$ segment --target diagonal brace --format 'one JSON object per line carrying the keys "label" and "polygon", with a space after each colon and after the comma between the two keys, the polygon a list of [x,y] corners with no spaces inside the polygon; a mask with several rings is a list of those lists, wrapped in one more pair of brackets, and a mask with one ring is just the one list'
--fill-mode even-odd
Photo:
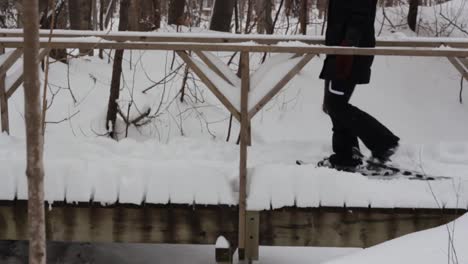
{"label": "diagonal brace", "polygon": [[202,51],[195,51],[195,53],[209,68],[224,80],[230,84],[234,86],[236,86],[236,84],[231,81],[222,71],[222,70],[218,68],[208,56]]}
{"label": "diagonal brace", "polygon": [[316,56],[316,54],[305,54],[301,60],[278,82],[253,108],[249,110],[249,117],[252,118],[271,100],[274,96],[278,94],[281,89],[283,88],[308,64],[312,58]]}
{"label": "diagonal brace", "polygon": [[467,70],[468,70],[468,58],[459,58],[459,59],[463,65],[464,65]]}
{"label": "diagonal brace", "polygon": [[232,114],[240,123],[240,119],[241,120],[239,111],[235,108],[232,104],[219,90],[216,86],[210,79],[197,65],[189,55],[184,51],[176,51],[177,53],[188,66],[194,71],[201,80],[221,102]]}
{"label": "diagonal brace", "polygon": [[451,63],[460,73],[464,78],[467,82],[468,80],[468,60],[466,59],[454,57],[447,57],[448,59]]}
{"label": "diagonal brace", "polygon": [[23,50],[21,48],[17,48],[19,49],[15,49],[12,53],[10,53],[6,59],[0,67],[0,76],[4,76],[7,72],[22,55],[23,54]]}
{"label": "diagonal brace", "polygon": [[[16,91],[21,85],[23,82],[23,74],[21,74],[6,92],[7,99],[8,98],[10,98]],[[41,49],[39,53],[38,60],[41,61],[46,55],[49,51],[49,49],[44,48],[42,49]]]}

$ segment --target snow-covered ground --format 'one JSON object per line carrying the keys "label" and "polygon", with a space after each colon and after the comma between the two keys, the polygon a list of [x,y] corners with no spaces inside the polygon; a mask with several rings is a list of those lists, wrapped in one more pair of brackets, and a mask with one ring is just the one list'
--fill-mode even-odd
{"label": "snow-covered ground", "polygon": [[429,230],[411,234],[358,252],[339,259],[329,261],[324,263],[331,264],[347,264],[370,263],[392,264],[395,263],[407,264],[414,263],[438,263],[457,264],[468,263],[468,252],[465,250],[468,243],[468,239],[467,235],[468,229],[468,214],[449,224]]}

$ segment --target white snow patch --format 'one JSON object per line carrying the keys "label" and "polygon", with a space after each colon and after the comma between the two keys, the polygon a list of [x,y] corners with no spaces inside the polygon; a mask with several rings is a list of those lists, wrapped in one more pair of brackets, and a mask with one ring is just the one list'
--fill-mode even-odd
{"label": "white snow patch", "polygon": [[223,236],[219,236],[216,241],[215,247],[218,248],[226,249],[230,247],[229,243],[225,237]]}

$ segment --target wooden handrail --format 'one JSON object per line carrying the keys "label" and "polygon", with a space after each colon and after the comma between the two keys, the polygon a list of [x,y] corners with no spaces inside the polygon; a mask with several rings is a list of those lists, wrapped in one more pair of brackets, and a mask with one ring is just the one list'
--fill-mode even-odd
{"label": "wooden handrail", "polygon": [[[161,50],[178,51],[182,50],[199,51],[240,52],[261,52],[284,53],[319,54],[365,55],[404,56],[433,57],[468,57],[468,47],[464,48],[452,48],[408,47],[386,47],[366,48],[344,47],[337,47],[303,44],[271,45],[242,43],[226,44],[220,43],[216,44],[210,43],[169,43],[147,42],[126,42],[108,41],[97,39],[83,39],[75,40],[68,38],[61,38],[53,39],[50,43],[48,39],[42,38],[40,41],[41,48],[49,48],[53,49],[68,48],[95,49],[117,49],[140,50]],[[0,48],[22,48],[24,44],[22,38],[0,38]]]}
{"label": "wooden handrail", "polygon": [[[252,34],[244,35],[224,33],[170,33],[148,32],[114,32],[92,31],[60,30],[55,30],[52,34],[53,38],[71,38],[94,37],[106,40],[123,42],[124,41],[153,42],[169,42],[184,43],[188,42],[207,43],[229,43],[252,42],[260,44],[277,44],[283,42],[302,42],[307,44],[324,45],[324,37],[320,36],[286,35],[262,35]],[[387,37],[383,38],[377,38],[377,46],[408,47],[439,47],[444,45],[456,48],[468,48],[468,38],[439,38],[417,37],[396,38]],[[7,38],[22,38],[23,34],[22,29],[0,29],[0,37]],[[40,37],[49,38],[50,30],[40,30]]]}

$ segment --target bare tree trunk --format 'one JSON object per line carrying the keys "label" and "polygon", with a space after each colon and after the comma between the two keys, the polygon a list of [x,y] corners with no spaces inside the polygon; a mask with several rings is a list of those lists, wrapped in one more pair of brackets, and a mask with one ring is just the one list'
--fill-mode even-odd
{"label": "bare tree trunk", "polygon": [[128,11],[129,23],[129,30],[134,31],[150,31],[159,28],[160,26],[159,0],[130,0],[130,7]]}
{"label": "bare tree trunk", "polygon": [[325,17],[326,11],[328,7],[328,0],[317,0],[317,7],[319,11],[319,19],[324,19]]}
{"label": "bare tree trunk", "polygon": [[160,17],[159,4],[159,0],[139,0],[137,1],[132,1],[138,3],[132,4],[136,7],[135,14],[137,18],[137,30],[142,31],[150,31],[156,29],[160,27]]}
{"label": "bare tree trunk", "polygon": [[185,0],[170,0],[169,4],[168,19],[168,24],[182,25],[184,20]]}
{"label": "bare tree trunk", "polygon": [[140,4],[141,0],[130,0],[130,6],[128,11],[128,30],[133,31],[138,31],[139,27],[140,17],[139,18],[140,8]]}
{"label": "bare tree trunk", "polygon": [[272,15],[272,4],[273,6],[272,0],[264,0],[264,4],[263,21],[264,27],[267,35],[268,34],[272,34],[274,33],[274,29]]}
{"label": "bare tree trunk", "polygon": [[[92,0],[69,0],[68,3],[69,9],[70,25],[71,29],[80,30],[92,30],[92,24],[91,22],[92,18],[91,13],[92,15]],[[87,55],[92,53],[92,50],[88,50],[80,49],[80,54]]]}
{"label": "bare tree trunk", "polygon": [[18,0],[15,4],[15,5],[17,12],[17,26],[18,28],[22,28],[23,26],[23,10],[22,6],[23,6],[21,2],[19,1]]}
{"label": "bare tree trunk", "polygon": [[[247,4],[247,0],[238,0],[238,6],[239,18],[241,26],[242,28],[242,25],[245,19],[246,8]],[[239,30],[242,31],[242,30],[243,29]]]}
{"label": "bare tree trunk", "polygon": [[[109,132],[109,136],[117,140],[116,127],[116,122],[118,110],[118,102],[120,91],[120,85],[122,70],[122,65],[124,50],[116,50],[115,52],[113,68],[111,83],[110,92],[106,122],[106,128]],[[129,21],[128,14],[128,10],[130,6],[130,0],[121,0],[120,9],[120,14],[119,31],[126,31],[128,27]]]}
{"label": "bare tree trunk", "polygon": [[[40,28],[43,29],[53,30],[54,29],[67,29],[68,14],[67,10],[66,1],[60,2],[56,6],[53,0],[47,1],[41,1],[39,7],[44,9],[39,13],[41,14],[40,23]],[[66,49],[53,49],[50,53],[50,57],[62,62],[67,63],[67,54]]]}
{"label": "bare tree trunk", "polygon": [[236,1],[234,0],[216,0],[214,6],[213,12],[210,25],[210,29],[215,31],[230,32],[232,18]]}
{"label": "bare tree trunk", "polygon": [[[104,31],[104,25],[105,15],[109,0],[100,0],[99,17],[99,29],[100,31]],[[99,49],[99,58],[103,59],[104,58],[103,49]]]}
{"label": "bare tree trunk", "polygon": [[161,20],[164,16],[165,17],[168,19],[168,0],[159,0],[160,2],[160,8]]}
{"label": "bare tree trunk", "polygon": [[93,17],[92,22],[92,29],[96,31],[99,27],[98,20],[98,4],[97,0],[92,0],[92,13]]}
{"label": "bare tree trunk", "polygon": [[254,0],[256,18],[257,26],[257,33],[262,34],[265,32],[264,15],[264,2],[267,0]]}
{"label": "bare tree trunk", "polygon": [[46,264],[46,258],[45,214],[44,201],[44,178],[43,155],[43,136],[41,132],[42,127],[39,70],[38,54],[39,50],[39,19],[38,0],[25,0],[25,5],[23,6],[24,44],[24,87],[25,111],[27,158],[27,168],[26,172],[28,179],[28,216],[30,248],[29,249],[29,264]]}
{"label": "bare tree trunk", "polygon": [[117,0],[104,0],[106,3],[104,14],[104,29],[107,29],[115,11],[116,7]]}
{"label": "bare tree trunk", "polygon": [[153,0],[154,16],[154,29],[159,29],[161,26],[161,16],[162,18],[161,0]]}
{"label": "bare tree trunk", "polygon": [[307,33],[308,12],[308,0],[301,0],[300,15],[300,30],[302,35],[306,35]]}
{"label": "bare tree trunk", "polygon": [[255,0],[247,0],[247,10],[246,19],[246,23],[244,31],[245,34],[249,34],[251,30],[251,22],[253,14],[253,1]]}
{"label": "bare tree trunk", "polygon": [[418,14],[418,10],[419,0],[409,0],[409,10],[407,19],[408,23],[409,26],[412,31],[416,32],[417,18]]}
{"label": "bare tree trunk", "polygon": [[294,6],[294,0],[286,0],[285,5],[285,14],[287,17],[291,16]]}

